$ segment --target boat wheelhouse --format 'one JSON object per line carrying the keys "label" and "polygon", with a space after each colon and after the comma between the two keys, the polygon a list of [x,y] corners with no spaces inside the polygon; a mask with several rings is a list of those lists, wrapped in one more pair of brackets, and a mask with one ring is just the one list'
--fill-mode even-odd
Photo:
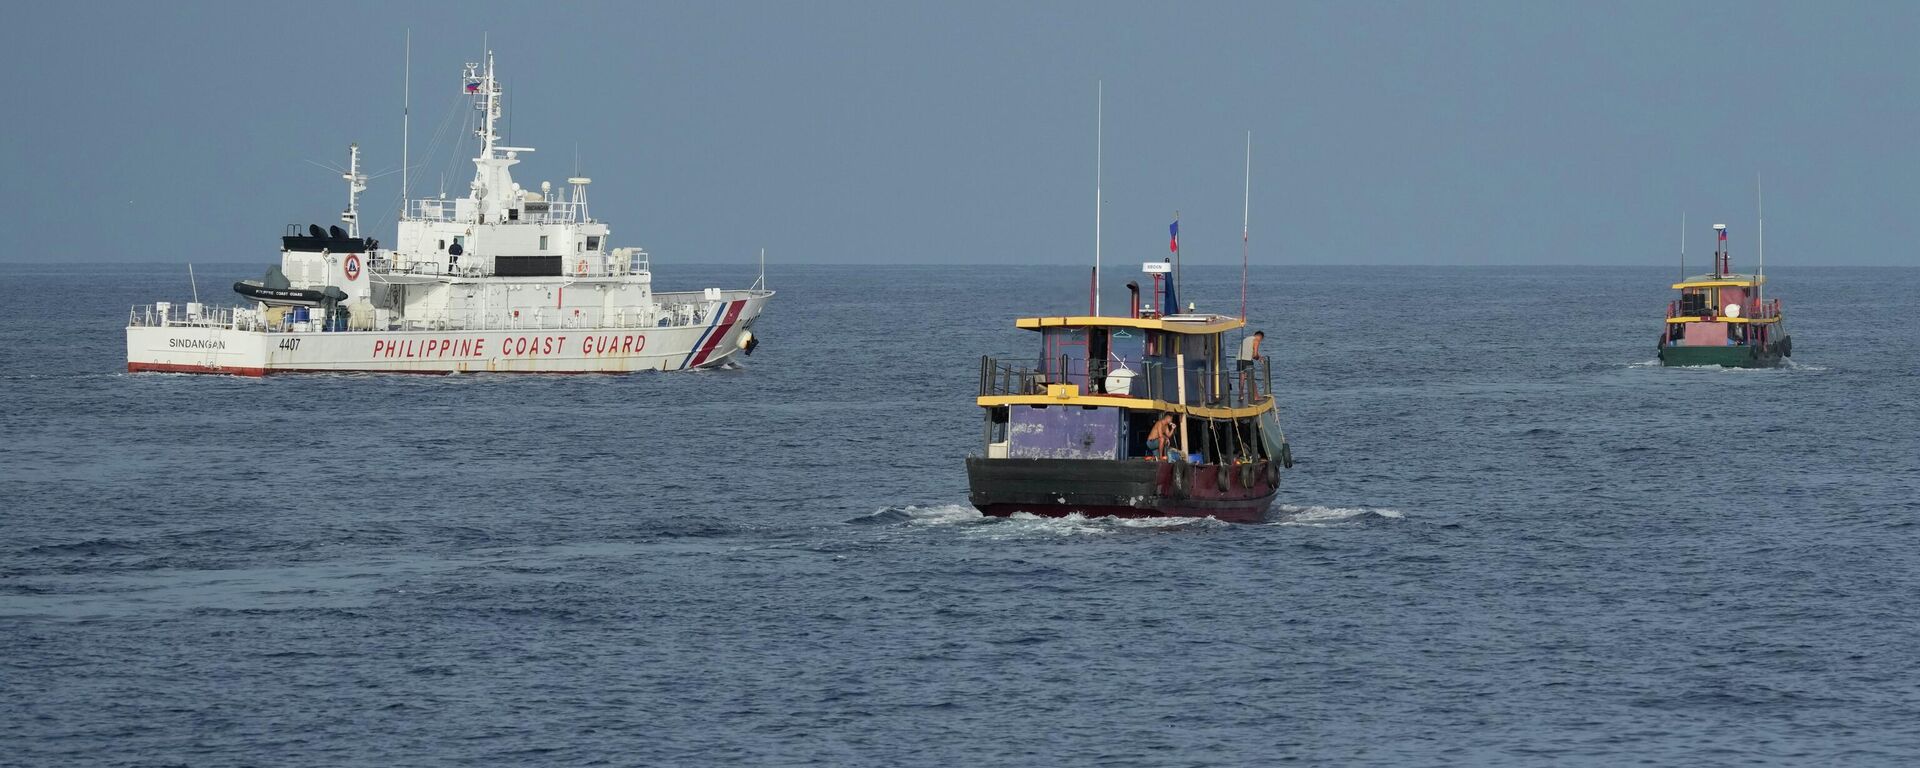
{"label": "boat wheelhouse", "polygon": [[[1238,366],[1235,332],[1246,332],[1241,318],[1208,314],[1161,315],[1139,306],[1137,296],[1131,316],[1022,317],[1015,325],[1038,333],[1038,355],[1016,359],[981,358],[977,404],[983,411],[983,454],[967,459],[971,503],[987,515],[1006,516],[1022,512],[1043,516],[1208,517],[1237,522],[1262,521],[1276,494],[1282,469],[1293,464],[1271,392],[1271,364],[1266,356]],[[1164,419],[1171,434],[1155,432]]]}
{"label": "boat wheelhouse", "polygon": [[1779,300],[1765,298],[1766,279],[1763,273],[1745,274],[1732,271],[1725,224],[1715,225],[1717,241],[1712,273],[1690,276],[1671,286],[1681,293],[1669,303],[1665,325],[1658,343],[1658,357],[1665,366],[1769,367],[1779,364],[1791,354],[1791,337],[1784,331]]}

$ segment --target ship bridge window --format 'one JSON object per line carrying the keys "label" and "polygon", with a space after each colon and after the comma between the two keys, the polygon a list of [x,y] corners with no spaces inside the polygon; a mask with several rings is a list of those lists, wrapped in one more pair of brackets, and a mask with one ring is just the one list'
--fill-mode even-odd
{"label": "ship bridge window", "polygon": [[507,209],[507,219],[510,221],[518,221],[520,217],[520,213],[519,209],[511,209]]}
{"label": "ship bridge window", "polygon": [[600,240],[599,236],[587,236],[585,246],[587,250],[598,251],[600,247]]}
{"label": "ship bridge window", "polygon": [[438,242],[438,249],[445,252],[447,244],[445,239],[440,239]]}
{"label": "ship bridge window", "polygon": [[540,235],[538,243],[538,250],[543,251],[548,250],[549,237],[545,235]]}

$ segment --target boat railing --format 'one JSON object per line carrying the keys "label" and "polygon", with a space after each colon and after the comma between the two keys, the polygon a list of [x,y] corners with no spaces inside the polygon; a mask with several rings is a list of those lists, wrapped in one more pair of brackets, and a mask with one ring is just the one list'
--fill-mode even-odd
{"label": "boat railing", "polygon": [[[1780,299],[1767,299],[1743,308],[1743,315],[1750,319],[1768,319],[1780,317]],[[1670,301],[1667,313],[1667,319],[1690,317],[1716,317],[1717,309],[1710,307],[1702,307],[1700,312],[1685,312],[1680,301]]]}
{"label": "boat railing", "polygon": [[[401,260],[394,259],[389,251],[368,258],[368,269],[379,274],[471,278],[496,277],[495,271],[481,265],[483,261],[492,261],[486,257],[451,257],[430,259],[412,258]],[[569,260],[563,259],[561,277],[587,278],[636,276],[650,273],[649,255],[639,248],[619,248],[608,254],[597,253],[577,254]]]}
{"label": "boat railing", "polygon": [[244,308],[206,305],[198,302],[175,303],[171,302],[157,302],[146,305],[133,305],[130,310],[128,325],[138,327],[175,327],[230,328],[238,330],[267,330],[267,325],[254,310]]}
{"label": "boat railing", "polygon": [[[1086,361],[1065,357],[1050,361],[1004,360],[991,356],[981,357],[978,392],[981,397],[1044,395],[1049,384],[1073,384],[1084,394],[1129,397],[1179,403],[1181,387],[1174,365],[1156,361],[1111,361],[1090,371]],[[1246,369],[1215,369],[1211,371],[1189,363],[1185,391],[1188,404],[1222,407],[1244,407],[1263,403],[1271,391],[1271,360],[1264,357]]]}
{"label": "boat railing", "polygon": [[677,308],[662,306],[658,312],[617,310],[613,311],[544,308],[512,311],[499,318],[457,319],[453,316],[411,317],[393,319],[383,326],[388,330],[419,331],[497,331],[574,330],[589,331],[609,329],[638,330],[684,327],[695,324],[693,314],[678,312]]}
{"label": "boat railing", "polygon": [[[580,202],[540,201],[529,200],[520,202],[520,207],[511,209],[508,219],[488,223],[571,223],[585,221],[586,205]],[[408,217],[415,220],[447,222],[457,221],[459,200],[431,198],[409,200]]]}

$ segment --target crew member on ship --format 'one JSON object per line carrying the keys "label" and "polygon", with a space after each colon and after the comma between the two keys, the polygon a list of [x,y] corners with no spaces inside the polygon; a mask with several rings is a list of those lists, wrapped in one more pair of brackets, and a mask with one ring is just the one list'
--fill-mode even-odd
{"label": "crew member on ship", "polygon": [[1162,415],[1150,430],[1146,444],[1148,449],[1154,452],[1158,460],[1167,460],[1175,430],[1173,414],[1168,413]]}
{"label": "crew member on ship", "polygon": [[1242,387],[1249,399],[1257,396],[1253,386],[1255,378],[1252,373],[1255,362],[1262,357],[1260,350],[1261,345],[1264,339],[1264,330],[1259,330],[1243,338],[1237,358],[1237,369],[1242,379]]}

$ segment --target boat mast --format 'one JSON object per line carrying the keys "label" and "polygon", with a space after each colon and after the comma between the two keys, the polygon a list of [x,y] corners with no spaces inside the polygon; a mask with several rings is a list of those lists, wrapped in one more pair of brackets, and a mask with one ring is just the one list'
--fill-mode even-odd
{"label": "boat mast", "polygon": [[359,150],[356,142],[350,145],[350,161],[348,170],[342,176],[348,183],[349,195],[347,208],[340,217],[346,223],[349,237],[359,237],[359,220],[357,208],[357,196],[366,189],[367,177],[359,171]]}
{"label": "boat mast", "polygon": [[[1171,246],[1173,253],[1174,269],[1170,282],[1174,287],[1177,301],[1178,294],[1182,293],[1180,282],[1182,260],[1179,245],[1178,234],[1178,225],[1181,213],[1176,209],[1173,213],[1173,223],[1170,228],[1171,240]],[[1173,314],[1178,314],[1182,311],[1177,303],[1171,308]]]}
{"label": "boat mast", "polygon": [[1727,246],[1726,235],[1727,226],[1723,224],[1716,224],[1712,226],[1716,233],[1716,250],[1713,258],[1712,273],[1713,278],[1718,279],[1724,275],[1728,268]]}
{"label": "boat mast", "polygon": [[1758,223],[1756,236],[1757,266],[1755,285],[1755,303],[1759,304],[1763,297],[1764,287],[1764,213],[1762,188],[1759,174],[1756,174],[1756,204]]}
{"label": "boat mast", "polygon": [[480,87],[485,100],[481,107],[484,114],[484,125],[475,132],[483,142],[481,157],[487,159],[493,159],[494,146],[499,137],[495,133],[495,124],[500,115],[499,90],[495,81],[494,58],[492,51],[485,51],[484,73],[481,78]]}
{"label": "boat mast", "polygon": [[1101,263],[1101,244],[1103,199],[1102,192],[1103,150],[1103,81],[1097,81],[1096,138],[1096,244],[1093,287],[1093,315],[1100,316],[1099,270]]}
{"label": "boat mast", "polygon": [[1679,278],[1683,283],[1687,277],[1686,272],[1685,250],[1686,240],[1686,212],[1683,210],[1680,232],[1680,273]]}
{"label": "boat mast", "polygon": [[1245,175],[1244,173],[1245,185],[1243,196],[1243,256],[1242,297],[1240,317],[1243,324],[1240,335],[1245,336],[1244,324],[1247,318],[1248,268],[1248,253],[1250,214],[1250,180],[1251,158],[1251,131],[1247,132]]}
{"label": "boat mast", "polygon": [[410,27],[406,33],[405,52],[403,62],[403,125],[402,180],[401,210],[399,216],[403,220],[407,217],[409,186],[410,113]]}

